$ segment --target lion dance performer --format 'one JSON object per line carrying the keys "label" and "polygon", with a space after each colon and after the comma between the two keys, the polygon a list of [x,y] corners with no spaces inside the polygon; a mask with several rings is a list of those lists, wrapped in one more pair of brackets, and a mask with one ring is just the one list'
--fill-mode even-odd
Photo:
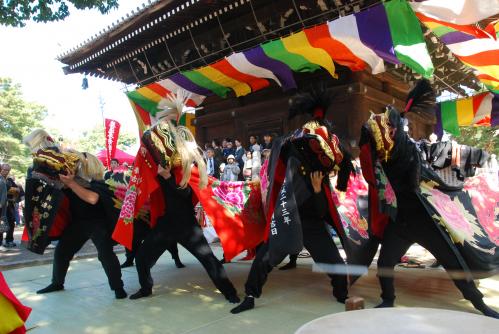
{"label": "lion dance performer", "polygon": [[[178,242],[199,260],[205,269],[213,282],[229,302],[234,303],[239,302],[237,292],[222,266],[212,252],[195,217],[194,207],[197,202],[195,191],[206,188],[208,182],[205,165],[191,132],[185,126],[177,126],[172,122],[178,122],[187,97],[177,92],[177,96],[170,96],[159,103],[159,108],[165,109],[161,121],[143,134],[141,147],[138,154],[139,158],[134,164],[134,172],[124,205],[121,215],[121,219],[114,234],[114,238],[128,246],[129,242],[123,242],[123,231],[128,228],[126,220],[129,215],[129,199],[136,200],[142,194],[150,195],[151,211],[151,229],[138,250],[136,258],[136,266],[141,288],[129,298],[136,299],[152,295],[153,280],[151,274],[151,268],[168,247]],[[191,186],[190,182],[193,169],[199,184]],[[133,205],[138,206],[136,201]]]}
{"label": "lion dance performer", "polygon": [[[499,241],[492,236],[497,234],[497,225],[494,227],[477,217],[478,208],[474,208],[469,192],[460,185],[446,183],[424,160],[416,142],[412,140],[404,130],[404,115],[389,105],[385,113],[373,114],[363,127],[360,141],[362,170],[369,185],[370,232],[381,240],[382,245],[378,265],[382,294],[383,301],[378,307],[393,307],[395,298],[393,283],[393,268],[412,243],[417,243],[427,249],[447,271],[464,297],[472,303],[475,308],[487,316],[499,318],[499,314],[484,303],[483,296],[472,280],[496,274],[499,267]],[[422,80],[410,94],[406,111],[417,112],[426,117],[431,117],[435,101],[435,97],[428,82]]]}
{"label": "lion dance performer", "polygon": [[[239,313],[254,307],[254,299],[260,297],[264,285],[271,270],[288,255],[297,254],[305,247],[315,262],[320,264],[337,265],[342,268],[345,264],[333,240],[326,222],[336,229],[345,247],[349,248],[346,234],[336,207],[333,202],[329,174],[333,172],[338,173],[337,188],[344,191],[353,168],[349,153],[340,146],[339,140],[331,131],[331,127],[325,118],[332,97],[324,90],[318,90],[308,93],[299,94],[291,100],[289,119],[299,115],[305,115],[310,119],[303,126],[289,135],[274,141],[268,169],[270,183],[266,205],[267,230],[268,236],[266,242],[259,247],[245,286],[246,297],[242,303],[230,312]],[[348,295],[347,277],[345,271],[328,274],[330,278],[334,296],[339,303],[344,303]]]}
{"label": "lion dance performer", "polygon": [[114,207],[113,195],[109,188],[103,181],[104,168],[101,162],[92,154],[73,151],[62,151],[44,130],[36,130],[24,140],[34,153],[33,164],[26,182],[26,211],[28,242],[28,250],[42,254],[51,240],[59,239],[54,254],[52,284],[36,292],[40,294],[63,290],[66,275],[71,259],[90,238],[97,248],[98,257],[108,278],[109,284],[117,299],[125,298],[127,294],[123,288],[120,265],[117,257],[113,250],[114,243],[111,234],[118,217],[119,210]]}

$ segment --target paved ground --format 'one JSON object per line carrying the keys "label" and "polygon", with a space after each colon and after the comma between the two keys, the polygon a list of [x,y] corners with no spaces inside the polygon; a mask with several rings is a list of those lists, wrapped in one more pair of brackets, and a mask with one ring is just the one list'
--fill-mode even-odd
{"label": "paved ground", "polygon": [[[73,261],[67,278],[65,291],[44,295],[36,295],[35,291],[50,283],[51,264],[3,271],[4,275],[15,294],[27,305],[34,308],[27,325],[31,333],[94,333],[98,334],[131,333],[270,333],[292,333],[304,323],[326,314],[344,311],[344,306],[333,301],[328,280],[326,275],[312,272],[311,259],[299,259],[298,268],[292,271],[273,271],[265,287],[263,297],[258,300],[256,309],[237,315],[228,313],[233,306],[228,304],[214,287],[203,269],[191,255],[179,246],[182,260],[187,267],[177,270],[168,254],[162,256],[153,270],[155,285],[152,297],[135,301],[115,299],[107,284],[105,275],[97,259],[90,258]],[[441,308],[469,312],[475,312],[470,303],[466,302],[441,269],[415,269],[397,268],[397,281],[398,305]],[[373,307],[379,300],[379,290],[374,269],[365,277],[361,278],[351,290],[351,295],[365,297],[366,307]],[[250,262],[237,262],[225,265],[228,273],[241,295]],[[499,276],[481,281],[480,288],[487,297],[486,302],[499,310]],[[126,290],[131,294],[138,289],[137,275],[133,266],[123,271]],[[431,261],[426,252],[418,247],[411,249],[412,255]],[[214,246],[216,256],[221,256],[221,248]]]}
{"label": "paved ground", "polygon": [[[0,271],[16,268],[52,263],[54,248],[53,246],[47,249],[43,255],[36,254],[29,251],[21,244],[21,240],[23,229],[22,227],[16,227],[14,235],[15,242],[17,246],[13,248],[7,248],[0,245]],[[88,241],[76,255],[76,258],[84,258],[93,257],[97,254],[96,249],[92,242]],[[118,253],[124,252],[124,248],[121,246],[116,246],[114,250]]]}

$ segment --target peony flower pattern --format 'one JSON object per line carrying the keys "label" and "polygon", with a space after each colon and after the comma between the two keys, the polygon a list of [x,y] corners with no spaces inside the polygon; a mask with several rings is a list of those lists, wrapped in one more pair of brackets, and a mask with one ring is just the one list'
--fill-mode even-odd
{"label": "peony flower pattern", "polygon": [[375,164],[374,169],[375,176],[376,182],[376,186],[378,193],[378,198],[380,206],[380,211],[385,214],[395,219],[396,214],[397,210],[397,202],[396,195],[385,173],[381,164],[378,159]]}
{"label": "peony flower pattern", "polygon": [[119,218],[124,220],[125,224],[133,223],[133,221],[135,214],[135,206],[137,199],[137,195],[136,188],[133,184],[128,190],[123,201],[123,204],[121,209]]}
{"label": "peony flower pattern", "polygon": [[[357,205],[357,199],[359,195],[367,195],[367,183],[360,173],[355,175],[351,174],[347,187],[347,192],[345,193],[339,191],[334,187],[330,187],[333,189],[332,196],[333,202],[337,207],[342,223],[342,225],[348,237],[353,240],[350,234],[350,229],[355,230],[362,239],[369,239],[368,226],[366,219],[360,215]],[[337,181],[333,180],[333,184]]]}
{"label": "peony flower pattern", "polygon": [[491,183],[486,174],[481,174],[477,176],[468,178],[465,180],[464,189],[470,196],[474,208],[477,214],[478,221],[485,231],[490,239],[495,245],[499,245],[499,187],[495,184]]}
{"label": "peony flower pattern", "polygon": [[240,214],[244,208],[246,202],[248,198],[251,191],[251,188],[248,182],[238,181],[229,182],[223,181],[215,181],[212,185],[212,190],[214,195],[213,198],[229,212],[233,215]]}
{"label": "peony flower pattern", "polygon": [[441,225],[445,227],[454,242],[457,243],[464,244],[465,241],[471,244],[478,244],[474,237],[475,234],[482,236],[482,233],[477,225],[476,218],[469,212],[466,209],[457,196],[453,200],[451,197],[434,187],[434,183],[430,182],[422,182],[420,188],[422,193],[438,214],[433,216]]}

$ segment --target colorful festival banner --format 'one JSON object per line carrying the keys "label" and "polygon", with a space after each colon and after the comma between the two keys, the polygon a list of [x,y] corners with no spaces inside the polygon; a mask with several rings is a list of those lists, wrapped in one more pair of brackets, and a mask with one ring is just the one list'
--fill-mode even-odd
{"label": "colorful festival banner", "polygon": [[114,120],[109,119],[105,119],[105,137],[106,141],[107,163],[107,167],[109,170],[110,166],[111,159],[113,159],[116,151],[117,142],[119,137],[120,123]]}
{"label": "colorful festival banner", "polygon": [[441,136],[444,130],[456,136],[460,135],[459,127],[464,126],[499,126],[499,95],[492,93],[483,93],[468,98],[451,101],[447,101],[437,104],[437,108],[436,112],[437,118],[437,122],[436,129],[437,135]]}
{"label": "colorful festival banner", "polygon": [[476,70],[477,77],[491,92],[499,94],[499,42],[496,38],[496,34],[491,34],[489,31],[495,28],[492,25],[487,31],[481,29],[475,25],[458,25],[447,22],[441,21],[428,17],[421,13],[416,13],[419,20],[427,26],[450,50],[458,59],[466,65]]}
{"label": "colorful festival banner", "polygon": [[[179,89],[186,91],[189,96],[187,103],[187,107],[195,107],[202,103],[206,96],[199,93],[211,94],[190,82],[185,76],[179,75],[175,75],[171,77],[145,86],[131,92],[126,93],[128,97],[137,120],[140,134],[156,123],[158,119],[156,115],[161,112],[158,108],[158,103],[169,95],[177,93]],[[179,124],[186,126],[195,134],[195,128],[192,123],[195,114],[188,114],[181,117]]]}
{"label": "colorful festival banner", "polygon": [[482,20],[499,13],[499,0],[416,0],[410,3],[410,4],[414,11],[423,14],[428,17],[450,23],[462,25],[474,24]]}
{"label": "colorful festival banner", "polygon": [[334,61],[355,71],[370,70],[373,75],[384,71],[384,61],[396,64],[402,63],[426,77],[430,77],[433,72],[433,67],[417,17],[405,0],[392,0],[357,13],[293,33],[289,36],[270,41],[244,51],[235,53],[216,62],[199,68],[177,73],[164,80],[147,85],[127,94],[131,102],[142,132],[154,123],[156,115],[159,111],[157,106],[159,101],[169,94],[175,94],[179,88],[191,93],[190,106],[195,107],[202,103],[206,96],[215,95],[225,98],[231,94],[241,97],[269,86],[270,79],[285,90],[295,89],[297,85],[292,72],[314,72],[321,69],[326,70],[332,77],[337,78]]}

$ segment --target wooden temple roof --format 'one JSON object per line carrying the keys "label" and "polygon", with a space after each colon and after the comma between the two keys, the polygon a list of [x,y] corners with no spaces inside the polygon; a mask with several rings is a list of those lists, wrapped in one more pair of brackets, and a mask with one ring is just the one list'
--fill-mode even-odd
{"label": "wooden temple roof", "polygon": [[[292,32],[365,9],[382,1],[378,0],[158,0],[148,2],[84,42],[58,56],[58,60],[65,64],[64,70],[65,74],[80,73],[142,86],[160,80],[180,71],[196,68],[216,61],[235,52],[241,51]],[[447,90],[462,95],[466,94],[464,86],[479,91],[480,86],[471,69],[457,60],[443,44],[424,27],[427,45],[435,67],[434,84],[437,91]],[[391,65],[386,63],[387,70],[403,82],[410,83],[421,77],[404,65]]]}

